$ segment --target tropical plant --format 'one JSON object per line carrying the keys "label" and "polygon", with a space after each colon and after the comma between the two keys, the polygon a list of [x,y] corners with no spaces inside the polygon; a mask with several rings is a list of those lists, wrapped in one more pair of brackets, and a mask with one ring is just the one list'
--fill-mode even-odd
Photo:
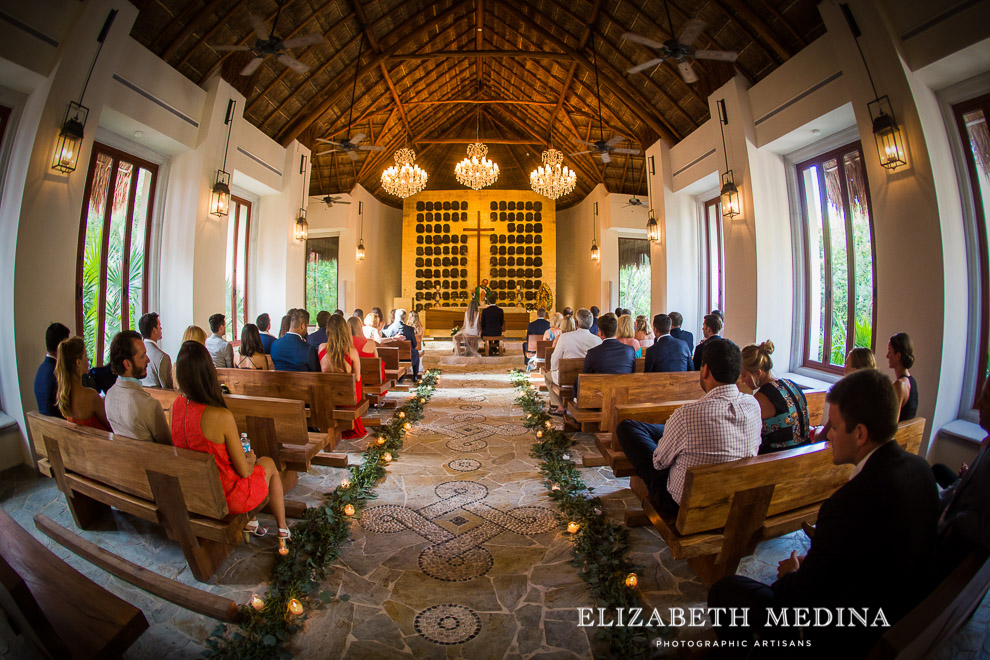
{"label": "tropical plant", "polygon": [[651,265],[647,263],[624,265],[620,267],[619,276],[619,305],[630,310],[634,316],[639,315],[650,315],[651,305]]}

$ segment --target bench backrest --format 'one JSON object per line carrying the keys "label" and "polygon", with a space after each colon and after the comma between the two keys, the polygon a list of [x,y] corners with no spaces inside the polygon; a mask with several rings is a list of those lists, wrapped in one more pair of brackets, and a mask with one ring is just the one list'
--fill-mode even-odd
{"label": "bench backrest", "polygon": [[537,358],[545,361],[549,359],[549,351],[550,353],[553,342],[552,340],[543,340],[541,339],[536,342],[536,348]]}
{"label": "bench backrest", "polygon": [[537,343],[542,340],[542,334],[537,334],[533,335],[527,335],[527,352],[535,352],[537,348]]}
{"label": "bench backrest", "polygon": [[385,364],[386,370],[397,370],[399,367],[399,348],[396,346],[391,346],[383,344],[378,346],[377,351],[379,357]]}
{"label": "bench backrest", "polygon": [[268,397],[303,401],[309,407],[310,423],[323,432],[329,432],[334,425],[333,408],[357,405],[356,394],[356,379],[354,374],[342,373],[267,371],[221,368],[216,370],[220,382],[226,384],[231,393],[255,397]]}
{"label": "bench backrest", "polygon": [[584,362],[584,358],[562,358],[559,362],[558,377],[557,382],[561,387],[572,388],[583,367]]}
{"label": "bench backrest", "polygon": [[381,385],[383,381],[382,376],[382,360],[377,357],[360,357],[361,369],[361,375],[363,386],[374,386]]}
{"label": "bench backrest", "polygon": [[[832,465],[832,451],[822,442],[810,445],[721,464],[695,467],[687,470],[676,526],[679,533],[685,535],[722,528],[726,524],[733,497],[736,492],[773,484],[774,489],[767,516],[775,515],[824,501],[848,481],[853,465]],[[918,454],[925,425],[925,418],[916,418],[899,424],[895,439],[907,452]]]}
{"label": "bench backrest", "polygon": [[395,338],[387,338],[383,339],[383,345],[396,348],[398,349],[398,356],[400,361],[411,361],[411,342],[400,337]]}
{"label": "bench backrest", "polygon": [[[137,440],[78,425],[56,418],[44,416],[36,412],[31,412],[26,416],[37,448],[40,443],[55,469],[55,461],[60,459],[65,471],[77,474],[128,494],[155,502],[146,472],[152,466],[156,472],[177,478],[187,509],[192,512],[215,519],[224,519],[228,511],[215,460],[210,454]],[[53,456],[48,447],[57,449],[59,457]]]}
{"label": "bench backrest", "polygon": [[[250,433],[247,422],[249,416],[273,419],[275,426],[275,437],[278,444],[305,445],[308,441],[308,432],[306,421],[305,404],[299,400],[249,396],[232,394],[223,396],[229,410],[233,412],[239,433]],[[182,393],[177,390],[144,387],[144,390],[159,402],[171,423],[171,409],[174,402]]]}

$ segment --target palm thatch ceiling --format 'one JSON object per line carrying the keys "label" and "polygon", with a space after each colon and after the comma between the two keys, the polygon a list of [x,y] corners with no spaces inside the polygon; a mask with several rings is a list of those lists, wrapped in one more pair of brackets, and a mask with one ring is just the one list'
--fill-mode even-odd
{"label": "palm thatch ceiling", "polygon": [[[479,135],[502,170],[496,189],[529,189],[529,172],[537,166],[549,137],[564,154],[586,150],[580,142],[626,136],[620,148],[644,149],[661,137],[674,145],[708,119],[708,95],[737,73],[756,83],[825,31],[814,0],[669,0],[673,33],[680,34],[690,19],[699,19],[707,25],[694,48],[738,51],[736,63],[691,59],[699,81],[686,84],[671,61],[631,75],[625,69],[655,57],[655,51],[621,36],[630,31],[661,42],[671,38],[663,0],[284,0],[275,33],[283,39],[313,33],[323,36],[318,43],[288,51],[310,69],[301,75],[270,55],[249,77],[239,74],[255,55],[216,47],[255,44],[252,14],[262,20],[269,32],[280,6],[277,0],[131,0],[141,10],[131,35],[198,85],[217,72],[246,96],[245,118],[284,146],[296,138],[317,153],[328,148],[317,138],[339,140],[362,132],[383,151],[359,151],[356,162],[343,152],[314,156],[310,191],[315,195],[349,192],[358,182],[386,203],[398,207],[402,202],[382,189],[379,177],[397,148],[412,145],[420,165],[430,173],[428,189],[460,189],[452,170],[466,154],[466,144]],[[645,196],[644,157],[614,153],[607,166],[593,153],[564,158],[578,176],[577,190],[557,202],[561,209],[578,202],[600,182],[611,192]],[[601,95],[601,130],[596,89]]]}

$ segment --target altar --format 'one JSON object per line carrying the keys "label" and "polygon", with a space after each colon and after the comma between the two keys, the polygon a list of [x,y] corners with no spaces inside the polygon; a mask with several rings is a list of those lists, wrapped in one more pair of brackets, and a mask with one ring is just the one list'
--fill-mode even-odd
{"label": "altar", "polygon": [[[421,320],[425,329],[425,337],[449,338],[454,327],[462,326],[466,307],[461,308],[440,308],[421,311]],[[505,318],[505,326],[504,335],[508,337],[515,337],[521,340],[525,338],[527,328],[530,321],[536,319],[536,313],[517,307],[502,307]]]}

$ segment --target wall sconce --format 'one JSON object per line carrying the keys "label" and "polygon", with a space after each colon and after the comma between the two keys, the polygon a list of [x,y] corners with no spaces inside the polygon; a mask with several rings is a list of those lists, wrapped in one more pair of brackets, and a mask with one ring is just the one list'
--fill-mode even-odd
{"label": "wall sconce", "polygon": [[365,260],[366,255],[366,251],[363,239],[363,202],[359,201],[358,208],[360,223],[360,227],[359,242],[356,251],[356,260],[360,262]]}
{"label": "wall sconce", "polygon": [[906,157],[906,152],[900,130],[895,118],[888,95],[879,95],[859,42],[861,32],[848,5],[843,2],[840,7],[852,33],[869,79],[875,98],[868,103],[868,110],[871,116],[872,130],[878,150],[879,162],[884,168],[892,171],[899,167],[907,164]]}
{"label": "wall sconce", "polygon": [[223,167],[217,171],[216,179],[211,192],[209,212],[213,215],[220,217],[228,215],[231,191],[229,186],[230,176],[226,169],[226,161],[232,124],[233,114],[235,103],[234,99],[229,99],[224,122],[228,129],[224,153]]}
{"label": "wall sconce", "polygon": [[651,243],[660,241],[660,232],[659,225],[655,217],[653,209],[650,209],[649,213],[649,217],[647,225],[647,238]]}
{"label": "wall sconce", "polygon": [[722,215],[727,218],[731,218],[741,213],[741,204],[739,192],[734,180],[734,175],[728,164],[726,146],[723,126],[728,124],[724,99],[719,99],[716,104],[719,114],[719,125],[723,148],[723,154],[725,161],[725,172],[721,177],[722,186],[720,192]]}
{"label": "wall sconce", "polygon": [[591,250],[591,260],[595,263],[600,263],[600,250],[597,244],[597,230],[598,208],[598,202],[594,202],[594,209],[593,232],[593,240]]}
{"label": "wall sconce", "polygon": [[99,45],[88,73],[78,102],[70,101],[65,117],[56,142],[51,168],[64,173],[70,173],[76,169],[84,135],[84,129],[88,116],[89,109],[82,104],[87,87],[106,38],[119,10],[113,9],[109,14],[100,32],[97,40]]}
{"label": "wall sconce", "polygon": [[301,154],[300,170],[302,186],[301,199],[301,204],[295,226],[294,234],[295,240],[302,242],[306,241],[308,237],[308,223],[306,217],[307,213],[305,202],[307,197],[306,176],[306,156]]}

